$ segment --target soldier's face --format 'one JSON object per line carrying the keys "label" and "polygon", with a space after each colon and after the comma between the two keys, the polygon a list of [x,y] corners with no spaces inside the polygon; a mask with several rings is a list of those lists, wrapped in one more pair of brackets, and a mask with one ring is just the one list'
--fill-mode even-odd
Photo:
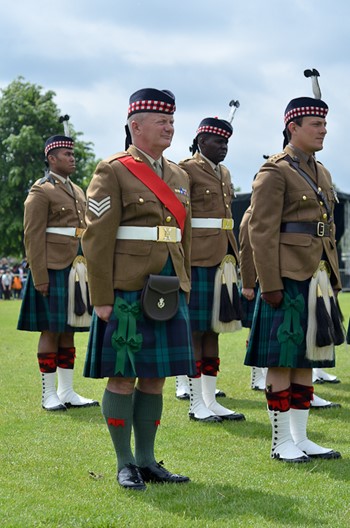
{"label": "soldier's face", "polygon": [[227,154],[228,148],[228,139],[222,137],[215,134],[206,134],[201,138],[200,145],[200,149],[203,155],[213,162],[215,164],[222,162],[225,158]]}
{"label": "soldier's face", "polygon": [[327,133],[326,125],[327,125],[325,118],[313,117],[308,116],[303,118],[301,127],[292,122],[291,132],[292,136],[291,140],[292,144],[306,153],[310,154],[322,150],[325,136]]}
{"label": "soldier's face", "polygon": [[138,131],[137,132],[139,141],[141,141],[143,145],[147,145],[148,148],[152,150],[164,150],[170,146],[174,133],[174,119],[172,115],[153,113],[145,113],[143,118],[139,125]]}
{"label": "soldier's face", "polygon": [[54,152],[48,154],[48,160],[50,165],[50,169],[54,172],[64,177],[67,177],[75,171],[75,157],[73,149],[60,148],[54,150]]}

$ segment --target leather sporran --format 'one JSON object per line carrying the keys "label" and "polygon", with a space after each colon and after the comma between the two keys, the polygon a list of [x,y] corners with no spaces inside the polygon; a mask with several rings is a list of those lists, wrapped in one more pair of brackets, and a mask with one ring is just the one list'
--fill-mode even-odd
{"label": "leather sporran", "polygon": [[141,297],[141,306],[145,316],[156,321],[165,321],[169,320],[175,316],[179,307],[179,298],[180,282],[178,276],[172,276],[154,275],[150,274],[143,289]]}

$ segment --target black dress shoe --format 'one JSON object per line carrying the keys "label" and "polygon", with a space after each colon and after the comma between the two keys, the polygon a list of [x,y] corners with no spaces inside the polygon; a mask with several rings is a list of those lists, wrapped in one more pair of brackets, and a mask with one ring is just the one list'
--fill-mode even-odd
{"label": "black dress shoe", "polygon": [[117,480],[120,485],[125,488],[130,489],[137,490],[141,491],[146,489],[144,481],[141,475],[138,467],[132,464],[127,464],[125,467],[118,471]]}
{"label": "black dress shoe", "polygon": [[180,395],[176,395],[176,398],[180,400],[188,400],[190,399],[190,395],[188,393],[184,393]]}
{"label": "black dress shoe", "polygon": [[212,423],[216,422],[217,423],[222,422],[222,418],[216,415],[211,415],[204,418],[202,418],[196,417],[194,413],[189,413],[189,416],[190,420],[198,421],[208,423]]}
{"label": "black dress shoe", "polygon": [[161,460],[159,463],[155,462],[145,467],[140,467],[139,469],[144,482],[165,483],[182,483],[190,481],[189,477],[171,473],[163,467],[163,463]]}
{"label": "black dress shoe", "polygon": [[313,459],[337,459],[341,458],[341,456],[340,452],[339,452],[332,450],[325,453],[315,454],[308,454],[308,458],[309,457]]}
{"label": "black dress shoe", "polygon": [[235,412],[232,412],[232,413],[225,415],[218,416],[223,420],[234,421],[240,421],[245,420],[245,418],[244,414]]}
{"label": "black dress shoe", "polygon": [[341,408],[341,404],[332,402],[330,402],[324,405],[316,406],[310,406],[310,409],[317,410],[327,409],[336,408]]}

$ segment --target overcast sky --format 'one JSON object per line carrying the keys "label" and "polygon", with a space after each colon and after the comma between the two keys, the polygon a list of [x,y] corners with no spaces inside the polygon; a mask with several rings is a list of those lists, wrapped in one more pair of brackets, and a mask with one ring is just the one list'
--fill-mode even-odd
{"label": "overcast sky", "polygon": [[317,157],[331,172],[335,183],[341,191],[350,193],[349,160],[349,146],[346,135],[350,114],[350,2],[346,0],[176,0],[169,2],[158,0],[44,0],[0,0],[0,88],[4,88],[18,76],[56,93],[55,101],[62,112],[70,114],[75,130],[83,132],[83,140],[93,142],[96,156],[102,158],[124,149],[124,128],[129,97],[136,90],[146,87],[172,90],[176,96],[175,133],[172,145],[164,154],[175,162],[190,155],[188,148],[202,118],[212,116],[228,119],[230,99],[238,100],[240,104],[233,122],[234,134],[229,143],[229,153],[224,163],[230,169],[235,186],[246,192],[250,191],[253,177],[263,162],[263,155],[271,155],[282,149],[283,112],[290,99],[301,96],[312,96],[311,81],[303,76],[304,69],[315,68],[319,70],[322,96],[329,106],[328,133],[323,151]]}

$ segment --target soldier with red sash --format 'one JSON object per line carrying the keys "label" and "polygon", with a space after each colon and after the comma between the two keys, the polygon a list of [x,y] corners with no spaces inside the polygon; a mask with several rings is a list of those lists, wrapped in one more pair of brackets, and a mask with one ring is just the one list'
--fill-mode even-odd
{"label": "soldier with red sash", "polygon": [[333,213],[336,196],[330,173],[315,157],[315,152],[322,150],[326,132],[327,104],[319,98],[301,97],[289,101],[284,114],[284,125],[285,147],[282,153],[273,156],[262,166],[253,183],[249,236],[260,288],[253,320],[245,363],[250,366],[267,367],[266,390],[269,417],[272,425],[272,439],[271,458],[290,462],[307,462],[315,458],[332,459],[340,457],[340,453],[330,448],[324,448],[308,439],[306,429],[313,392],[312,379],[312,368],[331,367],[335,364],[334,346],[344,339],[334,295],[341,288],[336,247]]}
{"label": "soldier with red sash", "polygon": [[[87,260],[89,285],[94,312],[84,373],[89,378],[109,378],[103,398],[102,409],[117,457],[117,481],[122,487],[144,491],[147,482],[181,483],[189,481],[188,477],[171,473],[155,460],[154,444],[162,413],[162,393],[165,377],[193,373],[194,365],[187,301],[190,289],[190,250],[191,238],[189,181],[186,173],[163,156],[163,151],[170,146],[174,131],[175,98],[170,91],[148,88],[137,91],[130,97],[127,126],[127,150],[116,154],[99,163],[88,189],[87,228],[83,237],[83,247]],[[141,310],[142,292],[149,277],[176,279],[179,285],[179,305],[176,315],[165,321],[152,319]],[[167,303],[167,296],[160,295],[157,304],[161,313]],[[132,432],[134,437],[134,452],[131,447]]]}

